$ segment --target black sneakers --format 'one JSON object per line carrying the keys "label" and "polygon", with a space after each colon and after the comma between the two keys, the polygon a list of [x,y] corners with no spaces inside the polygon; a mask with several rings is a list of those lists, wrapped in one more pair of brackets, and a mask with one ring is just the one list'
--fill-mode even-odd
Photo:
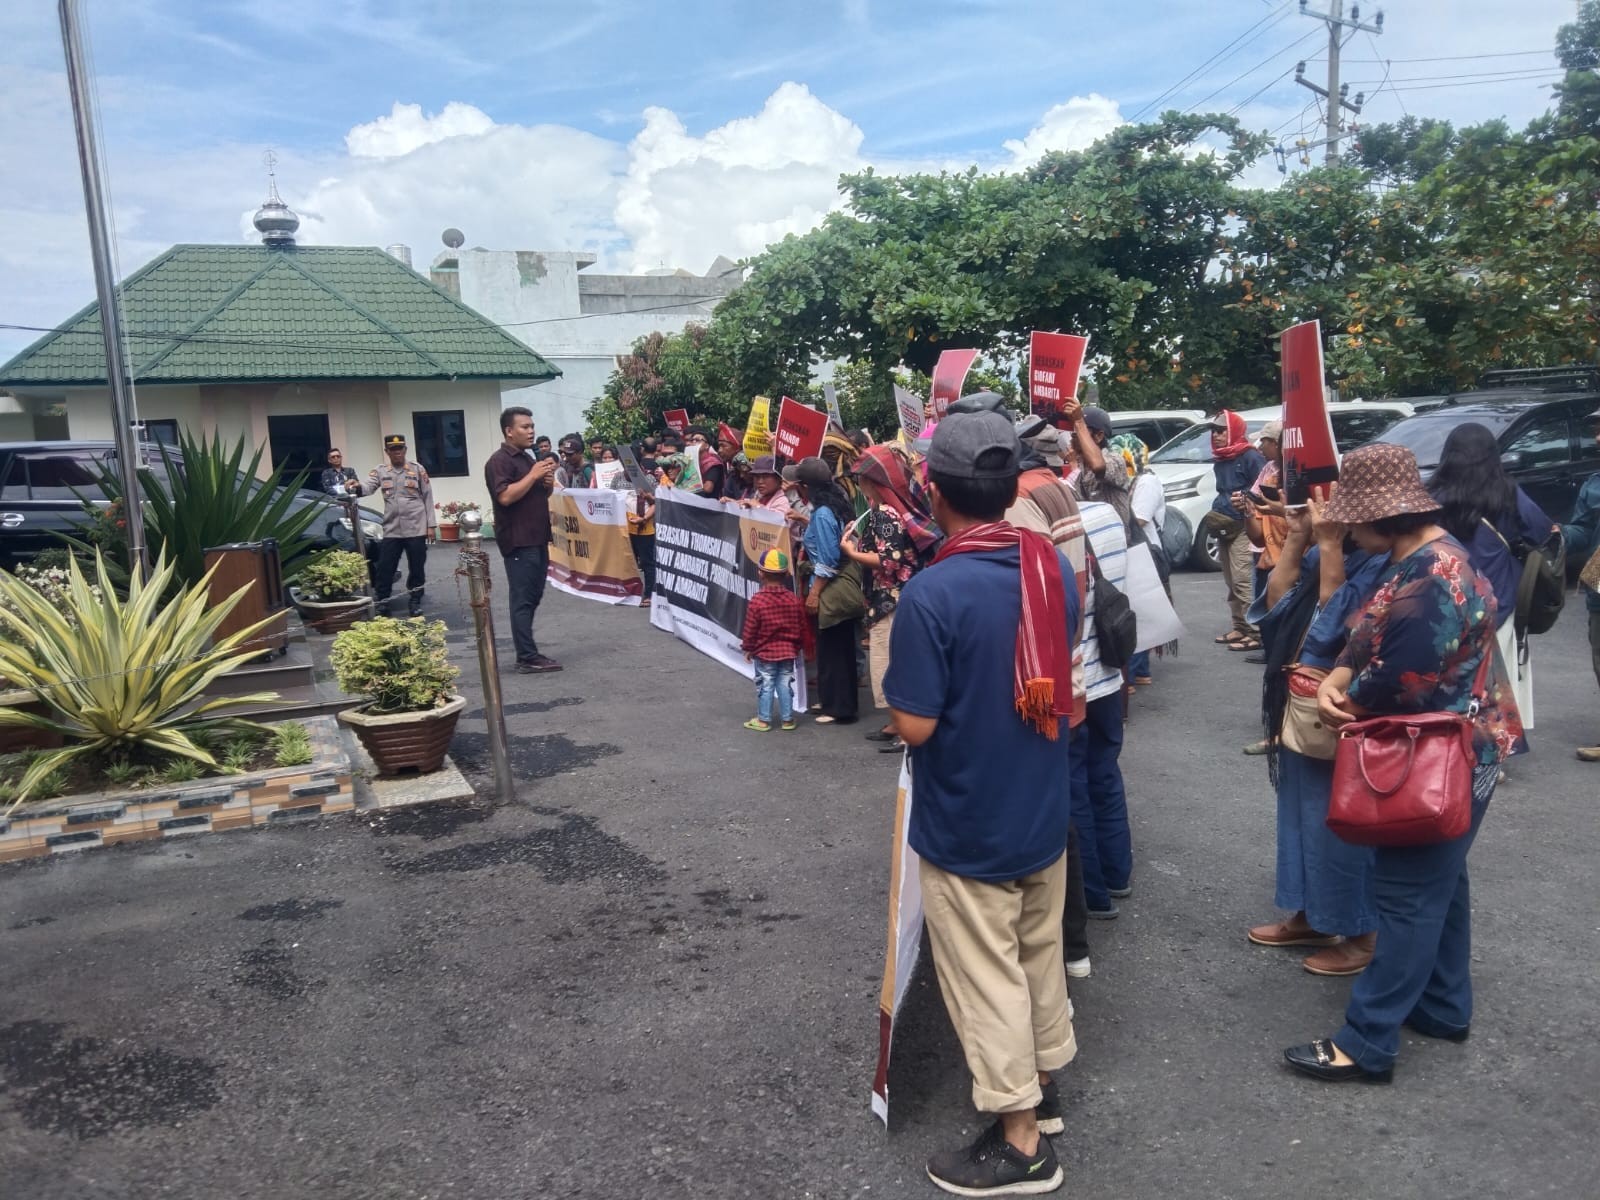
{"label": "black sneakers", "polygon": [[944,1191],[963,1196],[1027,1195],[1051,1192],[1062,1185],[1064,1177],[1048,1137],[1041,1135],[1037,1153],[1030,1157],[1011,1146],[1004,1138],[1001,1123],[997,1120],[968,1148],[936,1154],[927,1165],[927,1172],[932,1182]]}
{"label": "black sneakers", "polygon": [[1041,1134],[1054,1135],[1064,1132],[1064,1119],[1057,1082],[1053,1079],[1041,1087],[1042,1097],[1035,1110],[1036,1118]]}

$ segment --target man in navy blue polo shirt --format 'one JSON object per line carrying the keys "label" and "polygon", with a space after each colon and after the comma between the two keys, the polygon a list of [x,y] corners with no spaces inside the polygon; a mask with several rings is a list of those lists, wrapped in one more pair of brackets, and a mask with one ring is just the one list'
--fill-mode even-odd
{"label": "man in navy blue polo shirt", "polygon": [[897,729],[910,748],[914,793],[909,838],[919,857],[925,915],[942,994],[972,1072],[974,1106],[999,1118],[972,1146],[933,1156],[929,1177],[945,1190],[967,1195],[1028,1194],[1054,1190],[1064,1179],[1048,1137],[1063,1126],[1057,1089],[1049,1074],[1076,1056],[1064,974],[1062,926],[1070,800],[1068,721],[1072,706],[1071,659],[1080,614],[1073,568],[1046,538],[1003,521],[1016,496],[1021,447],[1010,420],[997,412],[950,413],[939,425],[928,450],[928,494],[933,515],[947,537],[933,563],[905,584],[897,608],[884,689]]}

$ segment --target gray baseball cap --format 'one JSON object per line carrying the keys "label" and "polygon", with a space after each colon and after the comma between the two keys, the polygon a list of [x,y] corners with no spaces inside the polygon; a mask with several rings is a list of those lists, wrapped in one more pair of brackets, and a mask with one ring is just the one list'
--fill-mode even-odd
{"label": "gray baseball cap", "polygon": [[[928,472],[960,479],[1009,479],[1018,475],[1022,448],[1013,424],[1004,414],[992,411],[963,413],[951,411],[938,423],[927,453]],[[1006,454],[992,465],[980,467],[978,462],[985,452],[1002,449]]]}
{"label": "gray baseball cap", "polygon": [[1109,414],[1103,409],[1096,406],[1087,406],[1082,409],[1082,419],[1091,432],[1098,433],[1108,438],[1113,435],[1113,426]]}

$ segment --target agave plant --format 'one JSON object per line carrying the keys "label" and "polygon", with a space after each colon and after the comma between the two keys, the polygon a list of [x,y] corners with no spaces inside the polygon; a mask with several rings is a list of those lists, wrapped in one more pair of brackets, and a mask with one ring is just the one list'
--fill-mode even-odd
{"label": "agave plant", "polygon": [[98,595],[76,562],[72,562],[65,606],[74,611],[72,620],[39,592],[0,572],[0,674],[42,700],[50,710],[45,716],[0,707],[0,727],[22,726],[58,732],[69,742],[63,749],[39,753],[20,782],[16,802],[27,799],[52,772],[83,756],[121,754],[140,748],[216,766],[216,759],[189,736],[202,729],[255,724],[226,714],[226,710],[277,698],[270,692],[201,700],[204,689],[220,675],[260,653],[259,646],[244,647],[272,618],[214,641],[212,635],[249,588],[249,584],[214,606],[209,595],[210,573],[165,601],[176,567],[162,556],[148,582],[130,579],[126,601],[111,586],[102,554],[95,554]]}
{"label": "agave plant", "polygon": [[[264,449],[258,447],[247,461],[244,438],[227,446],[220,437],[202,436],[197,442],[184,430],[176,459],[164,444],[158,446],[166,469],[163,474],[142,468],[139,473],[147,542],[152,554],[163,554],[175,567],[175,585],[192,586],[206,575],[204,560],[207,547],[276,539],[285,575],[292,575],[301,560],[311,551],[311,541],[305,534],[322,513],[316,505],[296,503],[305,472],[286,479],[281,468],[275,466],[264,480],[256,478]],[[94,506],[89,519],[79,525],[79,538],[68,539],[80,554],[91,554],[97,539],[95,535],[99,506]],[[113,471],[104,471],[99,486],[114,507],[122,501],[120,477]],[[123,571],[112,569],[113,583],[123,584]]]}

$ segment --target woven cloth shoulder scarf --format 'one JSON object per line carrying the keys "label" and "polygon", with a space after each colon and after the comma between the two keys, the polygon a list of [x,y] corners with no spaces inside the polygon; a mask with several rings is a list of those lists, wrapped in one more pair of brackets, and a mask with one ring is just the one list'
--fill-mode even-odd
{"label": "woven cloth shoulder scarf", "polygon": [[1067,633],[1065,590],[1056,549],[1046,537],[1000,521],[973,526],[945,540],[932,562],[937,563],[957,554],[990,552],[1018,546],[1021,560],[1021,621],[1017,636],[1014,669],[1014,705],[1022,719],[1051,740],[1058,738],[1059,718],[1070,716],[1072,708],[1072,652]]}

